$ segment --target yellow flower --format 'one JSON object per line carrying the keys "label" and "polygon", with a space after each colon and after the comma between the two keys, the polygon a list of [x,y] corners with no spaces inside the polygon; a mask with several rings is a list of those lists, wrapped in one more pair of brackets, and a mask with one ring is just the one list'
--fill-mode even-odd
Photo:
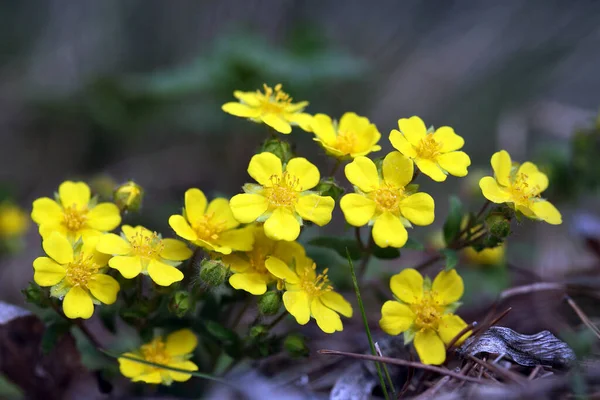
{"label": "yellow flower", "polygon": [[448,173],[455,176],[462,177],[467,175],[467,168],[471,163],[469,156],[461,151],[456,151],[463,147],[464,143],[463,138],[457,135],[451,127],[445,126],[439,128],[433,133],[429,133],[423,121],[417,115],[407,119],[403,118],[398,120],[399,130],[392,130],[389,137],[391,144],[400,152],[413,160],[421,172],[438,182],[445,181]]}
{"label": "yellow flower", "polygon": [[231,209],[235,218],[242,223],[264,222],[264,229],[267,237],[276,240],[294,241],[299,235],[303,219],[311,221],[318,225],[323,226],[330,222],[335,202],[332,197],[325,197],[309,190],[316,186],[321,178],[318,168],[304,158],[294,158],[289,161],[284,169],[280,159],[272,153],[264,152],[252,157],[248,169],[248,174],[260,184],[246,184],[243,189],[247,193],[235,195],[230,201]]}
{"label": "yellow flower", "polygon": [[366,117],[362,117],[352,112],[348,112],[344,114],[339,122],[333,120],[328,116],[324,114],[316,114],[311,125],[313,131],[316,137],[314,140],[320,143],[327,153],[341,159],[350,158],[354,158],[358,156],[364,156],[371,152],[379,151],[381,148],[377,143],[381,136],[375,125],[371,123]]}
{"label": "yellow flower", "polygon": [[[161,337],[156,337],[150,342],[141,346],[139,350],[135,352],[124,353],[123,356],[140,359],[157,364],[188,371],[197,371],[198,367],[195,363],[189,360],[192,356],[198,342],[194,333],[188,329],[184,329],[174,332],[168,335],[165,340]],[[125,377],[129,378],[134,382],[144,382],[150,384],[159,384],[170,385],[173,381],[182,382],[189,380],[192,375],[182,372],[177,372],[145,364],[126,358],[118,358],[120,371]]]}
{"label": "yellow flower", "polygon": [[169,219],[169,224],[177,235],[200,247],[223,254],[230,254],[233,250],[248,251],[252,249],[252,233],[245,229],[236,229],[240,224],[234,217],[228,200],[224,198],[216,198],[207,205],[207,199],[201,190],[193,188],[186,191],[185,196],[185,207],[182,215],[172,215]]}
{"label": "yellow flower", "polygon": [[39,231],[44,240],[53,232],[58,232],[66,236],[70,240],[74,242],[81,237],[85,238],[115,229],[121,222],[120,212],[114,203],[101,203],[96,205],[91,196],[90,189],[86,183],[66,181],[59,186],[57,201],[46,197],[37,199],[33,203],[32,218],[39,226]]}
{"label": "yellow flower", "polygon": [[275,241],[267,237],[262,226],[256,225],[246,228],[251,230],[254,236],[254,245],[252,250],[242,253],[233,253],[222,258],[222,262],[230,266],[233,275],[228,279],[231,286],[236,289],[241,289],[255,295],[261,295],[265,293],[269,284],[274,282],[278,279],[266,269],[265,261],[269,257],[273,257],[278,259],[288,265],[293,265],[294,259],[299,259],[306,256],[303,248],[298,242]]}
{"label": "yellow flower", "polygon": [[316,275],[316,265],[312,260],[306,257],[295,258],[295,270],[276,257],[268,257],[265,264],[268,270],[278,278],[283,280],[285,284],[285,291],[283,295],[284,306],[300,325],[305,325],[309,321],[311,316],[315,319],[320,329],[326,333],[332,333],[344,330],[339,314],[349,318],[353,316],[352,306],[342,296],[334,291],[329,281],[326,268],[321,274]]}
{"label": "yellow flower", "polygon": [[[420,359],[425,364],[441,364],[445,361],[446,353],[445,344],[449,343],[459,332],[467,326],[461,318],[451,312],[462,295],[464,288],[462,279],[455,270],[440,272],[432,282],[426,282],[418,271],[414,269],[406,269],[390,279],[390,287],[397,301],[386,301],[382,308],[382,317],[379,322],[382,329],[390,335],[397,335],[404,332],[414,335],[414,344]],[[457,343],[459,344],[469,336],[465,333]],[[405,343],[407,338],[405,333]],[[409,336],[409,341],[413,338]]]}
{"label": "yellow flower", "polygon": [[118,282],[110,276],[103,273],[109,257],[95,251],[99,236],[90,236],[75,244],[75,246],[64,236],[57,232],[53,232],[43,240],[42,246],[48,257],[38,257],[33,261],[34,273],[34,282],[43,287],[51,287],[50,295],[63,300],[63,312],[69,318],[90,318],[94,310],[94,304],[113,304],[116,300],[117,294],[120,288]]}
{"label": "yellow flower", "polygon": [[240,102],[228,102],[222,106],[223,111],[238,117],[248,118],[257,123],[263,122],[279,132],[285,134],[291,133],[291,125],[295,125],[299,126],[306,131],[310,131],[310,126],[312,118],[309,114],[303,113],[304,108],[308,105],[307,101],[296,103],[292,103],[292,98],[286,93],[282,91],[282,84],[277,84],[274,89],[264,84],[264,93],[258,90],[255,92],[249,92],[235,91],[234,95]]}
{"label": "yellow flower", "polygon": [[149,276],[157,285],[168,286],[183,279],[183,273],[174,266],[191,257],[192,253],[185,243],[175,239],[163,239],[160,235],[141,226],[132,227],[127,225],[122,225],[122,237],[115,234],[106,234],[100,237],[97,246],[97,251],[114,256],[109,261],[109,266],[119,271],[126,279],[132,279],[141,273]]}
{"label": "yellow flower", "polygon": [[505,252],[505,244],[503,243],[493,248],[485,248],[480,251],[476,251],[473,247],[468,247],[463,250],[463,253],[469,262],[480,265],[496,265],[500,264],[504,260]]}
{"label": "yellow flower", "polygon": [[491,159],[491,164],[494,171],[494,178],[488,176],[481,179],[479,184],[483,194],[487,199],[495,203],[507,203],[527,217],[533,219],[542,220],[550,224],[557,225],[562,223],[561,213],[549,202],[541,198],[540,194],[548,187],[548,178],[544,173],[540,172],[535,164],[528,162],[514,166],[507,151],[503,150],[494,154]]}
{"label": "yellow flower", "polygon": [[377,166],[369,159],[360,155],[344,168],[347,179],[355,186],[356,193],[347,194],[340,201],[341,208],[348,223],[354,226],[362,226],[368,223],[373,225],[373,237],[376,244],[380,247],[402,247],[406,243],[408,236],[405,226],[411,227],[410,222],[420,226],[432,224],[434,217],[434,199],[426,193],[415,193],[407,186],[413,178],[413,162],[398,152],[391,152],[385,158],[382,165],[382,178],[378,175]]}
{"label": "yellow flower", "polygon": [[0,238],[12,238],[21,236],[26,232],[29,226],[29,219],[26,213],[21,208],[14,204],[7,202],[0,204]]}
{"label": "yellow flower", "polygon": [[115,188],[113,196],[115,202],[120,209],[134,212],[139,211],[142,203],[144,192],[142,187],[137,184],[133,181],[129,181]]}

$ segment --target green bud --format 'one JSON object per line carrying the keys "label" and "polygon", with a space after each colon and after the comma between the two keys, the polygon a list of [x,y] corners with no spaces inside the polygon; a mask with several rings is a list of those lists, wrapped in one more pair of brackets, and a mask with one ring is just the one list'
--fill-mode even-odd
{"label": "green bud", "polygon": [[278,312],[280,308],[282,303],[281,294],[276,291],[268,291],[259,298],[258,302],[258,306],[261,313],[262,314],[267,316],[274,315]]}
{"label": "green bud", "polygon": [[186,291],[178,291],[173,294],[169,303],[169,310],[178,317],[180,318],[184,317],[189,310],[191,305],[191,301],[189,293]]}
{"label": "green bud", "polygon": [[121,211],[126,211],[137,212],[141,207],[144,193],[143,188],[132,181],[128,181],[115,189],[113,199],[114,197],[114,201]]}
{"label": "green bud", "polygon": [[281,159],[282,163],[287,163],[294,155],[290,145],[288,142],[280,140],[280,139],[276,137],[274,138],[270,138],[265,141],[260,148],[260,152],[269,152],[275,155]]}
{"label": "green bud", "polygon": [[486,226],[491,235],[499,239],[503,239],[507,237],[511,233],[510,226],[510,221],[505,216],[501,214],[493,213],[488,216],[485,220]]}
{"label": "green bud", "polygon": [[49,304],[48,305],[47,297],[40,286],[39,287],[36,283],[30,282],[26,289],[22,290],[27,302],[35,305],[41,308],[47,308]]}
{"label": "green bud", "polygon": [[300,334],[292,333],[287,336],[284,341],[284,347],[289,354],[293,357],[308,357],[310,352],[306,344],[306,337]]}
{"label": "green bud", "polygon": [[223,263],[220,259],[215,260],[211,259],[204,259],[201,263],[200,275],[200,279],[205,283],[210,286],[219,286],[225,282],[229,275],[229,267]]}
{"label": "green bud", "polygon": [[329,196],[333,198],[337,203],[345,191],[342,187],[338,185],[333,177],[327,177],[329,178],[322,179],[319,183],[314,190],[320,193],[321,196]]}
{"label": "green bud", "polygon": [[269,330],[267,326],[263,325],[256,325],[251,327],[249,333],[249,337],[253,338],[254,339],[259,339],[264,337],[268,335]]}

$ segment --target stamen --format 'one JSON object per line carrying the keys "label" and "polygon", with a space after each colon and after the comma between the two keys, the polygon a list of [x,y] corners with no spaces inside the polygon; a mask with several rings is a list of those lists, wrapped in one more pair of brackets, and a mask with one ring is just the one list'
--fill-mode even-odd
{"label": "stamen", "polygon": [[74,232],[81,230],[85,226],[87,219],[87,208],[79,210],[75,204],[63,208],[63,223],[68,230]]}
{"label": "stamen", "polygon": [[415,315],[415,325],[419,330],[424,329],[437,329],[440,320],[443,313],[443,307],[436,299],[436,293],[432,291],[426,291],[420,301],[410,306]]}
{"label": "stamen", "polygon": [[192,221],[192,227],[200,239],[208,241],[215,241],[219,239],[220,234],[225,228],[225,222],[221,220],[216,219],[214,213],[206,214],[197,221]]}
{"label": "stamen", "polygon": [[155,231],[150,235],[141,232],[137,232],[133,237],[130,242],[132,248],[132,252],[136,255],[142,258],[147,260],[155,258],[159,256],[164,249],[164,244],[160,237]]}
{"label": "stamen", "polygon": [[420,158],[428,159],[430,160],[434,160],[440,155],[441,143],[439,143],[434,139],[433,134],[426,134],[421,140],[417,148],[417,152]]}
{"label": "stamen", "polygon": [[336,139],[336,142],[334,147],[346,154],[352,153],[356,147],[358,139],[354,131],[338,131]]}
{"label": "stamen", "polygon": [[93,256],[84,257],[81,253],[79,257],[67,265],[65,278],[70,287],[81,286],[79,287],[87,288],[89,280],[93,275],[97,274],[100,267],[99,265],[95,264]]}
{"label": "stamen", "polygon": [[375,202],[377,206],[379,212],[389,211],[393,213],[399,213],[399,206],[400,202],[405,196],[403,188],[396,188],[391,186],[384,182],[381,187],[370,194],[370,196]]}
{"label": "stamen", "polygon": [[300,182],[298,178],[290,174],[286,171],[281,175],[272,175],[269,179],[271,186],[266,188],[264,194],[272,207],[284,207],[292,210],[297,201],[299,192],[301,192],[302,188],[299,184]]}
{"label": "stamen", "polygon": [[316,268],[316,264],[313,263],[310,269],[306,269],[299,275],[300,279],[300,285],[303,291],[307,293],[311,297],[317,297],[323,293],[333,290],[333,288],[330,283],[327,273],[328,273],[328,267],[320,274],[314,276]]}
{"label": "stamen", "polygon": [[154,339],[149,343],[141,346],[140,350],[144,359],[150,362],[159,364],[168,365],[171,361],[171,357],[166,351],[166,345],[162,339],[159,337]]}

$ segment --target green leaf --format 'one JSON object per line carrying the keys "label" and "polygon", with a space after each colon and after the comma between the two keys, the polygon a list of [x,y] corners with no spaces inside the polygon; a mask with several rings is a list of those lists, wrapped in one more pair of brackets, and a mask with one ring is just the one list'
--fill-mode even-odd
{"label": "green leaf", "polygon": [[377,258],[380,259],[395,259],[401,256],[399,249],[391,247],[384,248],[378,247],[380,246],[375,245],[372,250],[372,255]]}
{"label": "green leaf", "polygon": [[408,237],[407,241],[403,247],[403,249],[406,249],[417,250],[421,251],[425,249],[425,246],[420,242],[413,238],[409,237]]}
{"label": "green leaf", "polygon": [[332,237],[324,236],[322,237],[318,237],[309,241],[308,244],[315,246],[329,248],[337,252],[341,256],[345,258],[348,254],[352,260],[358,260],[361,258],[362,254],[361,250],[358,245],[355,239],[350,238],[338,237]]}
{"label": "green leaf", "polygon": [[329,196],[333,198],[337,203],[346,190],[337,183],[333,177],[329,177],[321,180],[320,182],[313,190],[320,193],[321,196]]}
{"label": "green leaf", "polygon": [[447,271],[451,270],[455,268],[458,262],[458,253],[455,251],[451,249],[442,249],[440,251],[444,257],[446,261],[445,271],[446,270]]}
{"label": "green leaf", "polygon": [[416,334],[415,328],[411,327],[408,330],[404,331],[403,336],[404,345],[408,345],[409,344],[413,341]]}
{"label": "green leaf", "polygon": [[449,211],[448,216],[443,226],[443,233],[446,244],[448,245],[454,241],[457,235],[461,229],[461,225],[463,214],[463,208],[461,200],[455,196],[451,196],[449,199]]}
{"label": "green leaf", "polygon": [[69,331],[71,324],[64,320],[56,320],[47,325],[41,340],[41,349],[44,354],[48,354],[56,345],[61,338],[65,334]]}
{"label": "green leaf", "polygon": [[223,343],[232,343],[237,342],[239,338],[237,334],[233,331],[225,327],[219,323],[215,321],[209,321],[211,320],[205,322],[205,326],[208,333],[216,339]]}

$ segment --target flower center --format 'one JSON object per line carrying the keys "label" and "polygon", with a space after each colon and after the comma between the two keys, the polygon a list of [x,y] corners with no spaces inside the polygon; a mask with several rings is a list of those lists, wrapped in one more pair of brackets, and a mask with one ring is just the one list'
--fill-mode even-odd
{"label": "flower center", "polygon": [[415,321],[414,323],[417,329],[437,329],[441,317],[443,313],[443,307],[435,298],[435,293],[431,291],[426,291],[421,299],[418,303],[410,305],[410,307],[415,314]]}
{"label": "flower center", "polygon": [[298,198],[298,193],[302,191],[302,187],[299,184],[299,179],[285,171],[281,176],[273,175],[270,177],[271,185],[270,187],[265,188],[264,196],[267,198],[271,206],[275,208],[282,207],[293,209],[293,207],[296,203]]}
{"label": "flower center", "polygon": [[131,238],[130,242],[132,250],[132,253],[144,259],[153,259],[157,258],[164,249],[164,245],[162,240],[155,231],[150,236],[148,233],[144,234],[142,232],[138,232]]}
{"label": "flower center", "polygon": [[81,209],[82,210],[77,209],[76,204],[71,206],[65,207],[63,209],[63,222],[66,228],[70,231],[77,231],[81,230],[84,226],[87,220],[87,208]]}
{"label": "flower center", "polygon": [[302,273],[299,275],[300,281],[300,286],[304,292],[308,294],[310,298],[319,297],[322,293],[330,291],[333,289],[329,281],[327,273],[328,273],[328,267],[320,274],[313,278],[315,269],[317,264],[313,263],[311,268],[304,269]]}
{"label": "flower center", "polygon": [[274,89],[263,83],[264,94],[259,91],[257,91],[258,96],[261,101],[261,107],[264,113],[271,113],[278,114],[283,112],[287,106],[291,105],[292,99],[288,94],[281,90],[283,85],[277,84]]}
{"label": "flower center", "polygon": [[357,143],[357,137],[354,131],[339,131],[336,138],[336,142],[334,147],[346,154],[351,154],[356,147]]}
{"label": "flower center", "polygon": [[528,204],[531,198],[535,197],[539,197],[539,186],[531,186],[527,183],[528,175],[523,173],[518,173],[515,177],[510,189],[512,196],[516,203],[521,204]]}
{"label": "flower center", "polygon": [[214,213],[209,213],[204,215],[199,219],[193,222],[192,227],[200,239],[207,241],[214,241],[219,238],[219,234],[225,229],[224,222],[216,219]]}
{"label": "flower center", "polygon": [[434,138],[432,134],[426,134],[424,138],[422,138],[417,148],[417,152],[420,158],[434,160],[440,155],[441,144],[437,142]]}
{"label": "flower center", "polygon": [[159,337],[154,339],[149,343],[141,346],[140,350],[144,359],[147,361],[163,365],[168,365],[171,361],[171,357],[166,351],[166,346],[161,337]]}
{"label": "flower center", "polygon": [[65,278],[70,287],[78,286],[86,288],[90,278],[94,275],[98,273],[100,266],[95,263],[92,256],[83,257],[85,256],[79,254],[79,257],[67,265],[66,270]]}
{"label": "flower center", "polygon": [[270,275],[270,274],[265,265],[266,257],[271,253],[270,245],[268,249],[267,246],[260,246],[255,243],[253,250],[248,253],[250,264],[253,271],[262,275]]}
{"label": "flower center", "polygon": [[375,202],[377,206],[378,211],[383,212],[388,211],[396,214],[399,210],[399,205],[400,201],[404,198],[404,190],[401,188],[396,188],[392,187],[387,184],[386,184],[373,192],[372,193],[371,197]]}

